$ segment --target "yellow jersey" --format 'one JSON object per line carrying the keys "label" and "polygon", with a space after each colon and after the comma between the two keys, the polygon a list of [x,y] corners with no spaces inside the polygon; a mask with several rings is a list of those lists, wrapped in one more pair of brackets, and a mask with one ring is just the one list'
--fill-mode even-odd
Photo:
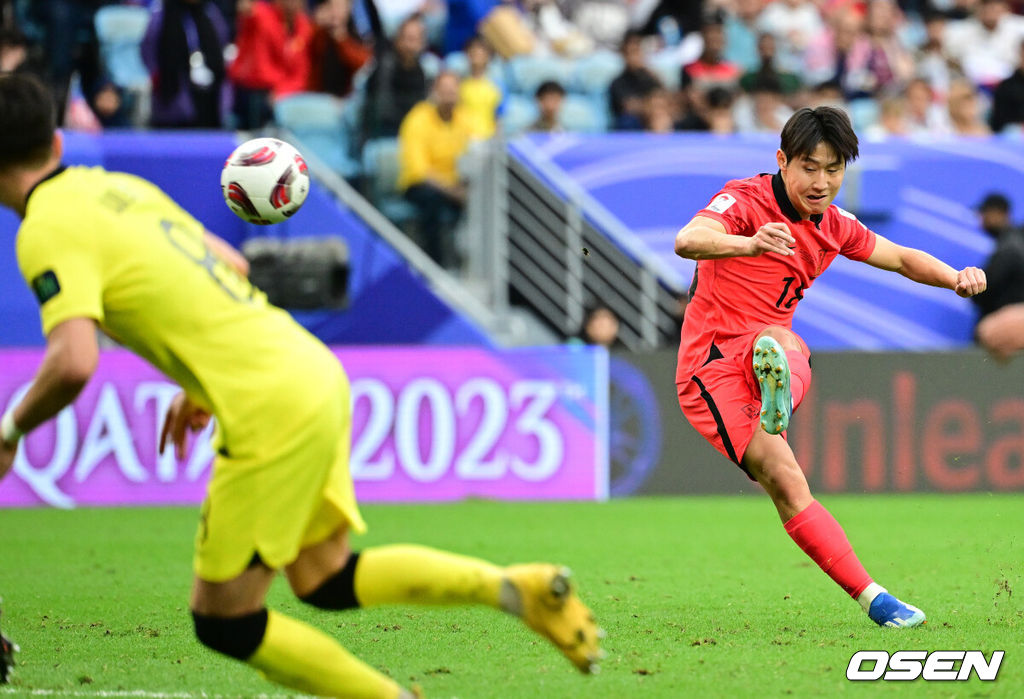
{"label": "yellow jersey", "polygon": [[465,77],[460,84],[459,102],[467,112],[471,120],[473,137],[483,139],[490,139],[496,131],[496,116],[498,108],[502,101],[502,94],[499,88],[488,78]]}
{"label": "yellow jersey", "polygon": [[266,296],[204,245],[205,227],[152,183],[133,175],[105,171],[99,167],[70,167],[57,170],[30,191],[25,216],[17,235],[16,248],[20,271],[38,298],[44,335],[61,322],[78,317],[93,318],[105,332],[155,366],[184,389],[191,400],[217,416],[221,443],[235,446],[254,436],[265,442],[267,432],[279,432],[308,418],[318,405],[322,386],[332,385],[341,368],[333,354],[282,310],[268,304]]}
{"label": "yellow jersey", "polygon": [[412,108],[403,120],[399,132],[399,166],[398,189],[404,190],[429,178],[435,179],[446,185],[454,185],[458,183],[457,161],[467,148],[473,132],[472,120],[462,106],[456,106],[451,120],[444,121],[438,113],[436,105],[429,101],[422,101]]}

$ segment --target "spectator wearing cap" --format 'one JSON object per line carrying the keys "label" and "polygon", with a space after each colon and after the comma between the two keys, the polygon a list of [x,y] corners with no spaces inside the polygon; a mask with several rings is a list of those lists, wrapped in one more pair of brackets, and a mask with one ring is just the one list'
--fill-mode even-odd
{"label": "spectator wearing cap", "polygon": [[539,115],[538,119],[529,127],[530,131],[538,132],[557,133],[564,131],[561,121],[561,111],[566,92],[560,83],[553,81],[545,81],[536,90],[535,97]]}
{"label": "spectator wearing cap", "polygon": [[621,46],[621,51],[625,65],[623,70],[611,83],[609,87],[610,106],[613,117],[614,128],[621,130],[634,130],[642,128],[644,97],[656,88],[661,86],[661,82],[651,69],[647,66],[642,45],[643,36],[637,31],[630,30],[624,35]]}
{"label": "spectator wearing cap", "polygon": [[1015,71],[998,85],[994,91],[989,123],[994,132],[999,132],[1009,125],[1024,125],[1024,40],[1019,46],[1019,54],[1018,65]]}
{"label": "spectator wearing cap", "polygon": [[980,224],[983,230],[995,239],[996,247],[984,266],[988,284],[987,291],[972,298],[979,312],[979,319],[976,329],[976,337],[979,343],[997,359],[1004,361],[1024,347],[1024,233],[1012,223],[1010,215],[1010,202],[1003,193],[993,192],[985,196],[978,206]]}

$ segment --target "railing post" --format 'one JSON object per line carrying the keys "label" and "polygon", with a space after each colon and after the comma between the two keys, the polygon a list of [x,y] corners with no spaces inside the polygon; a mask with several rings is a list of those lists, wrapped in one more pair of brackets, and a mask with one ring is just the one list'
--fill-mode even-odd
{"label": "railing post", "polygon": [[566,305],[567,323],[566,334],[570,335],[576,332],[581,326],[584,320],[583,245],[583,221],[581,208],[575,200],[571,198],[566,201],[566,248],[564,252],[564,259],[566,270]]}

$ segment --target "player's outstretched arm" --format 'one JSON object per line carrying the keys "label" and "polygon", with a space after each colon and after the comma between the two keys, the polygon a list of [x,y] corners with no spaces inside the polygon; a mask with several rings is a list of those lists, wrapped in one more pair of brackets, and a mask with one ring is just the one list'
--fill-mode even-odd
{"label": "player's outstretched arm", "polygon": [[753,236],[736,235],[728,233],[725,227],[721,222],[709,217],[697,216],[678,232],[675,241],[675,253],[682,257],[696,260],[735,257],[752,257],[771,252],[786,256],[794,255],[793,250],[789,248],[795,241],[787,226],[783,223],[772,222],[762,225]]}
{"label": "player's outstretched arm", "polygon": [[967,298],[981,293],[988,287],[984,271],[976,267],[968,267],[958,271],[924,251],[897,245],[882,236],[876,234],[876,243],[874,251],[865,261],[873,266],[890,271],[895,271],[916,282],[954,290],[959,296]]}
{"label": "player's outstretched arm", "polygon": [[10,469],[19,438],[54,416],[73,401],[92,376],[98,362],[98,350],[95,321],[89,318],[71,318],[56,325],[48,334],[46,353],[30,388],[20,403],[6,413],[0,420],[0,479]]}

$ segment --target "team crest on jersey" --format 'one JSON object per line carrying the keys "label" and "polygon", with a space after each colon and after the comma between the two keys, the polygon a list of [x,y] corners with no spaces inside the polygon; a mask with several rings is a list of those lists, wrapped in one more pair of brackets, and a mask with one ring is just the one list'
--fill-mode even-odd
{"label": "team crest on jersey", "polygon": [[59,293],[61,289],[60,284],[54,271],[52,270],[47,270],[37,276],[32,280],[31,285],[40,305],[44,304]]}
{"label": "team crest on jersey", "polygon": [[736,203],[736,199],[731,195],[726,193],[722,193],[715,197],[707,207],[707,210],[721,214],[728,210],[732,205]]}

